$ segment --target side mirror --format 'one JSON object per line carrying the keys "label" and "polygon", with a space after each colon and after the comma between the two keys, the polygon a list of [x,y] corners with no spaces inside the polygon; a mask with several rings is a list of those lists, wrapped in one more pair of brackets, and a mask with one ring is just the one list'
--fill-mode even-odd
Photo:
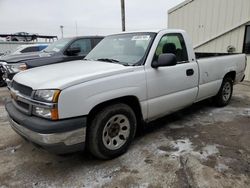
{"label": "side mirror", "polygon": [[154,61],[152,64],[152,67],[155,68],[169,66],[175,66],[177,64],[177,60],[176,55],[169,53],[165,53],[167,54],[160,54],[158,58],[158,61]]}
{"label": "side mirror", "polygon": [[78,47],[73,47],[66,50],[67,55],[72,56],[77,55],[80,51],[81,53],[81,49]]}

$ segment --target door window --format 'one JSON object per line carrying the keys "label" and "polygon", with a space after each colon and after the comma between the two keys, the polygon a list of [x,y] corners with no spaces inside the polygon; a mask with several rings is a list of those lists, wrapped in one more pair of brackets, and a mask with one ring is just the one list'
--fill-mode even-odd
{"label": "door window", "polygon": [[81,51],[79,54],[86,54],[90,52],[91,50],[91,39],[80,39],[74,42],[70,45],[70,48],[74,48],[79,47]]}
{"label": "door window", "polygon": [[175,55],[176,55],[177,61],[180,63],[187,62],[188,60],[187,50],[186,47],[184,39],[181,34],[168,34],[164,36],[163,36],[160,41],[156,50],[155,56],[155,60],[157,60],[160,54],[167,53],[171,53]]}
{"label": "door window", "polygon": [[243,53],[248,54],[250,54],[250,26],[247,26],[246,29],[245,37],[244,44]]}

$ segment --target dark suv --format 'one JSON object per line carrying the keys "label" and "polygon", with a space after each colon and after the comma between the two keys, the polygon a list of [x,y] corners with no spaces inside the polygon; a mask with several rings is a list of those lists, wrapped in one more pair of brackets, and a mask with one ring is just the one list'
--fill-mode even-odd
{"label": "dark suv", "polygon": [[20,71],[41,66],[69,61],[78,60],[83,59],[101,40],[105,37],[101,36],[82,36],[84,37],[64,38],[59,40],[53,43],[46,48],[42,52],[32,53],[28,53],[24,54],[14,55],[5,56],[0,59],[0,86],[4,86],[6,80],[12,80],[13,76]]}

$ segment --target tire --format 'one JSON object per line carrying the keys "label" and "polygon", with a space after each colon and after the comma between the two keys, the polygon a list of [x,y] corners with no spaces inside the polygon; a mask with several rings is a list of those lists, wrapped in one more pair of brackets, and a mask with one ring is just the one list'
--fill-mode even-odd
{"label": "tire", "polygon": [[0,87],[3,87],[7,86],[7,85],[4,80],[3,81],[0,77]]}
{"label": "tire", "polygon": [[223,107],[229,104],[232,96],[233,90],[233,80],[229,77],[225,77],[227,78],[224,78],[220,89],[218,93],[214,98],[215,105],[219,107]]}
{"label": "tire", "polygon": [[4,81],[2,77],[2,73],[0,71],[0,87],[3,87],[7,85],[5,81]]}
{"label": "tire", "polygon": [[106,107],[97,113],[91,122],[88,129],[87,142],[87,147],[91,154],[96,157],[100,159],[105,159],[105,160],[114,158],[119,156],[126,152],[134,137],[136,132],[137,123],[135,114],[133,110],[129,106],[125,104],[115,104]]}

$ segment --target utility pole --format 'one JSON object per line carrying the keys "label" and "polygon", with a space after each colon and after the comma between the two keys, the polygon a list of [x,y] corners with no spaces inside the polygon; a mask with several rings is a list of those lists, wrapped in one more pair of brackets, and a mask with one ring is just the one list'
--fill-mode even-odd
{"label": "utility pole", "polygon": [[125,2],[124,1],[126,0],[121,0],[121,12],[122,26],[122,31],[125,31],[126,30],[125,17]]}
{"label": "utility pole", "polygon": [[62,25],[60,25],[61,33],[63,39],[64,37],[63,29],[65,27]]}

